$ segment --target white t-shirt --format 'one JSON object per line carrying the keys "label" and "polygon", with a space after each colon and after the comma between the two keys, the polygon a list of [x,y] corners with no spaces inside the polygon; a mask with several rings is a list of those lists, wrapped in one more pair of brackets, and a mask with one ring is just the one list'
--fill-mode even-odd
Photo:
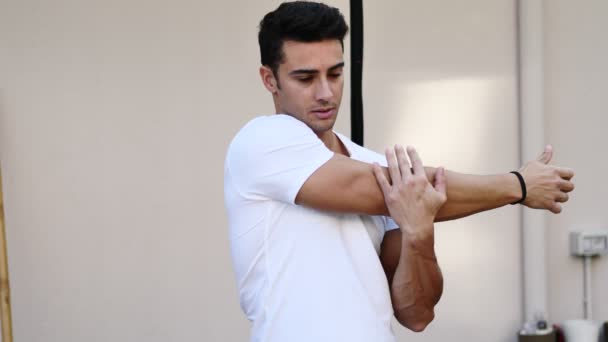
{"label": "white t-shirt", "polygon": [[[301,187],[310,175],[334,155],[306,124],[288,115],[277,114],[253,119],[240,130],[229,146],[225,164],[225,202],[229,220],[232,257],[238,285],[241,307],[252,324],[251,341],[278,342],[340,342],[376,342],[395,341],[391,326],[393,313],[387,280],[379,259],[380,244],[386,230],[397,228],[396,224],[388,217],[326,212],[294,204],[295,198]],[[347,138],[336,133],[354,159],[386,165],[385,157],[355,144]]]}

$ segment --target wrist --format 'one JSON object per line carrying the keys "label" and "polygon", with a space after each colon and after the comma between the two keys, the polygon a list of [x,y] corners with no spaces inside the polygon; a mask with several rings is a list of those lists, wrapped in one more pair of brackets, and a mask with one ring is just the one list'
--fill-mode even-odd
{"label": "wrist", "polygon": [[434,244],[434,223],[429,223],[427,224],[421,224],[414,226],[407,225],[400,226],[403,236],[402,240],[403,244],[407,244],[409,248],[415,248],[419,246],[426,246]]}
{"label": "wrist", "polygon": [[511,202],[511,204],[518,204],[523,203],[526,199],[527,195],[527,191],[525,181],[522,175],[517,171],[511,171],[510,173],[514,175],[516,178],[520,186],[520,193],[521,195],[519,199],[515,201]]}
{"label": "wrist", "polygon": [[411,256],[418,256],[430,260],[436,260],[436,257],[434,249],[434,234],[432,228],[430,233],[424,234],[420,234],[404,235],[402,241],[402,257]]}
{"label": "wrist", "polygon": [[432,232],[433,234],[434,226],[433,228],[434,222],[431,220],[427,220],[418,223],[414,223],[406,222],[404,223],[396,222],[400,228],[402,235],[412,241],[423,240],[428,237]]}
{"label": "wrist", "polygon": [[503,175],[504,182],[505,186],[505,191],[504,195],[508,203],[513,203],[518,201],[522,199],[522,191],[520,183],[516,175],[512,173],[508,173]]}

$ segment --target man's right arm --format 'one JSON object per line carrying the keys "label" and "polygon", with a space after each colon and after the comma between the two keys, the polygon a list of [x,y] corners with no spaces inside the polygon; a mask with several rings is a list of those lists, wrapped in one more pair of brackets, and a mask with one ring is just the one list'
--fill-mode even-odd
{"label": "man's right arm", "polygon": [[[304,183],[297,194],[295,203],[327,211],[348,212],[389,216],[382,192],[376,181],[371,164],[358,161],[336,153],[332,158],[315,171]],[[516,176],[508,173],[500,175],[468,175],[446,170],[447,194],[447,201],[437,214],[436,221],[445,221],[500,207],[513,202],[521,197],[520,186]],[[571,170],[547,164],[551,158],[551,151],[546,151],[536,160],[528,163],[520,169],[528,188],[527,199],[523,204],[535,209],[544,209],[557,213],[561,210],[560,203],[568,200],[568,193],[575,188],[570,179],[574,176]],[[435,168],[425,168],[429,182],[434,180]],[[389,177],[387,169],[383,168],[385,175]]]}
{"label": "man's right arm", "polygon": [[294,203],[326,211],[347,212],[375,215],[389,215],[382,192],[374,176],[372,164],[361,162],[339,154],[335,154],[332,158],[315,171],[305,182],[296,196]]}

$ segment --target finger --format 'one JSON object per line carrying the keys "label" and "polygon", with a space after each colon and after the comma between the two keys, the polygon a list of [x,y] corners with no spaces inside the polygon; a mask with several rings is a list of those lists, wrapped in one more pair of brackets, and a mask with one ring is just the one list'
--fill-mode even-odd
{"label": "finger", "polygon": [[445,194],[446,192],[446,184],[445,169],[442,167],[440,167],[436,170],[435,175],[435,181],[434,186],[435,190],[441,193]]}
{"label": "finger", "polygon": [[548,164],[552,158],[553,154],[553,147],[550,145],[546,145],[545,149],[544,149],[543,153],[541,153],[537,159],[540,163],[541,162],[545,164]]}
{"label": "finger", "polygon": [[407,158],[404,148],[400,145],[395,145],[395,151],[402,178],[404,180],[412,175],[410,167],[410,164]]}
{"label": "finger", "polygon": [[426,179],[426,173],[425,173],[423,164],[417,152],[414,147],[410,146],[407,147],[407,152],[411,162],[413,170],[414,170],[414,174],[425,177]]}
{"label": "finger", "polygon": [[561,213],[562,209],[562,206],[560,204],[556,203],[554,203],[553,207],[549,210],[552,212],[556,214],[557,214]]}
{"label": "finger", "polygon": [[574,177],[574,172],[572,169],[560,167],[556,167],[556,169],[558,172],[561,178],[568,180],[569,180]]}
{"label": "finger", "polygon": [[382,169],[378,163],[373,163],[373,168],[374,174],[379,185],[381,189],[385,196],[387,195],[390,190],[390,185]]}
{"label": "finger", "polygon": [[566,180],[562,180],[559,184],[559,189],[565,192],[569,192],[573,191],[575,187],[574,185],[575,184],[571,182]]}
{"label": "finger", "polygon": [[388,165],[389,175],[391,178],[391,182],[393,185],[402,183],[401,182],[401,175],[397,161],[395,156],[394,151],[389,148],[387,148],[385,152]]}
{"label": "finger", "polygon": [[556,197],[555,201],[558,202],[563,203],[568,201],[569,197],[569,195],[568,194],[564,192],[560,192]]}

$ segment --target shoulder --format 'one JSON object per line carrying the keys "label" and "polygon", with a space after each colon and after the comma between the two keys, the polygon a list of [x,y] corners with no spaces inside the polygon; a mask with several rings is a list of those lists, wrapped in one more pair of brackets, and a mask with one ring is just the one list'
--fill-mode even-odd
{"label": "shoulder", "polygon": [[284,132],[291,133],[289,132],[298,131],[306,133],[313,133],[311,129],[307,125],[291,116],[283,114],[273,114],[275,115],[260,116],[251,120],[239,131],[235,137],[235,139],[241,137],[246,137],[252,135],[259,136],[263,133],[268,132],[276,133],[280,134]]}
{"label": "shoulder", "polygon": [[279,142],[288,139],[293,139],[299,136],[315,136],[312,130],[304,123],[288,115],[280,114],[261,116],[253,119],[243,126],[235,136],[230,145],[233,146],[238,146],[243,144],[249,146],[254,146],[267,143]]}
{"label": "shoulder", "polygon": [[[252,162],[260,162],[259,158],[262,156],[278,156],[285,157],[285,154],[294,153],[300,148],[307,147],[319,147],[316,145],[323,145],[311,128],[304,123],[288,115],[280,114],[261,116],[253,119],[242,127],[229,144],[226,159],[227,163],[237,159],[240,160],[248,160]],[[286,153],[279,153],[282,151]]]}

